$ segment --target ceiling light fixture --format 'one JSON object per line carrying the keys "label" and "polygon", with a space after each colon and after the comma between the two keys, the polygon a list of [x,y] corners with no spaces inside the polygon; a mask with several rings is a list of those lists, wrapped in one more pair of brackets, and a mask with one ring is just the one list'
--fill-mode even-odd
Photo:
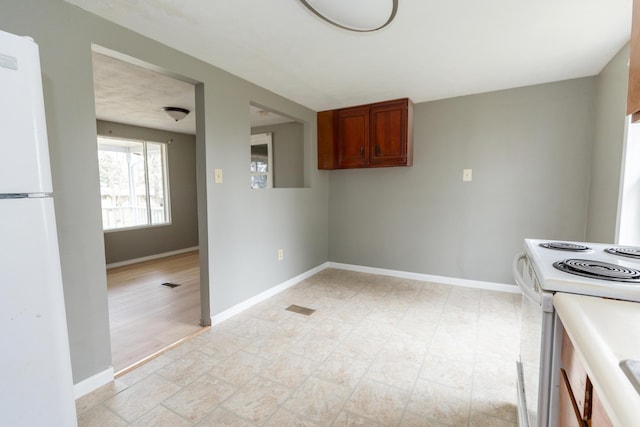
{"label": "ceiling light fixture", "polygon": [[399,0],[300,0],[301,3],[317,16],[326,21],[340,28],[352,31],[361,32],[369,32],[381,29],[388,25],[394,18],[396,14]]}
{"label": "ceiling light fixture", "polygon": [[171,118],[176,121],[179,121],[185,118],[190,112],[190,110],[184,108],[176,107],[163,107],[162,110]]}

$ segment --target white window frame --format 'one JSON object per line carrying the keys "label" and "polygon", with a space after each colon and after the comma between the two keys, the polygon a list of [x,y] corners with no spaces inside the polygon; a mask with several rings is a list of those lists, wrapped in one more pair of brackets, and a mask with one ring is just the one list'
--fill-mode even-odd
{"label": "white window frame", "polygon": [[638,246],[640,243],[640,172],[637,167],[637,159],[640,152],[640,123],[632,123],[630,114],[625,119],[625,136],[623,144],[623,152],[619,188],[616,228],[615,232],[616,236],[615,243],[619,245],[630,246]]}
{"label": "white window frame", "polygon": [[[169,178],[168,151],[168,143],[160,141],[152,141],[130,138],[126,138],[98,135],[98,142],[97,147],[98,151],[118,151],[111,148],[104,148],[110,146],[107,144],[101,144],[100,140],[129,141],[143,144],[144,175],[145,177],[145,189],[146,195],[145,199],[147,210],[147,223],[130,226],[109,228],[105,230],[103,221],[102,227],[104,233],[118,232],[120,231],[146,228],[167,226],[172,224]],[[151,198],[149,188],[149,180],[147,150],[147,143],[164,145],[163,167],[162,168],[165,192],[165,208],[166,222],[158,223],[152,223]],[[102,191],[100,194],[102,201]]]}
{"label": "white window frame", "polygon": [[267,176],[267,186],[263,188],[250,187],[253,189],[273,188],[273,161],[272,138],[272,133],[266,132],[268,133],[252,134],[251,137],[251,146],[258,145],[267,145],[267,151],[268,149],[267,158],[267,172],[251,172],[251,177],[256,176]]}

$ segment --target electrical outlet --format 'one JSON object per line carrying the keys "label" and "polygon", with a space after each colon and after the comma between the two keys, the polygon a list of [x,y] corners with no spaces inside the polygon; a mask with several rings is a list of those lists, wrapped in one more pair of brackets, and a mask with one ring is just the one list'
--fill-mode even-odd
{"label": "electrical outlet", "polygon": [[278,260],[281,261],[282,261],[284,257],[284,253],[283,249],[279,249],[278,252]]}
{"label": "electrical outlet", "polygon": [[223,173],[222,169],[215,169],[214,171],[215,183],[222,183],[223,181]]}
{"label": "electrical outlet", "polygon": [[463,172],[463,181],[472,181],[472,169],[464,169]]}

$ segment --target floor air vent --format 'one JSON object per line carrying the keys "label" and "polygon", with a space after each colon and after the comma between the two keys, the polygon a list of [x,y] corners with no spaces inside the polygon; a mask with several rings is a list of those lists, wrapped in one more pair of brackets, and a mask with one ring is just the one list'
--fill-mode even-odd
{"label": "floor air vent", "polygon": [[164,286],[171,288],[175,288],[181,286],[180,284],[171,283],[170,282],[166,282],[161,284],[161,285]]}
{"label": "floor air vent", "polygon": [[290,306],[285,309],[285,310],[300,314],[307,316],[313,314],[316,310],[308,308],[295,305],[290,305]]}

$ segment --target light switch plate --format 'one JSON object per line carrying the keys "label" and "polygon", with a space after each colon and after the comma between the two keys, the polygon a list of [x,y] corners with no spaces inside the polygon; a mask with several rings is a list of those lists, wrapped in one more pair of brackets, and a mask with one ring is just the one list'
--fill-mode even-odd
{"label": "light switch plate", "polygon": [[464,169],[463,172],[463,181],[467,182],[468,181],[472,181],[472,169]]}
{"label": "light switch plate", "polygon": [[217,167],[214,171],[215,183],[223,183],[223,173],[222,169],[217,169]]}

